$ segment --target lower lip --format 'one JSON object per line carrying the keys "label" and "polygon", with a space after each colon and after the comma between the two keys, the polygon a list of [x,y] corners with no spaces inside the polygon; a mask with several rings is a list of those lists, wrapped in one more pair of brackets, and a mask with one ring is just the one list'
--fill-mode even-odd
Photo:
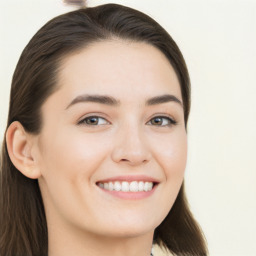
{"label": "lower lip", "polygon": [[155,192],[157,185],[153,185],[155,186],[151,189],[153,190],[147,191],[129,192],[116,191],[112,190],[114,191],[107,190],[103,188],[99,187],[102,191],[115,197],[128,200],[136,200],[143,199],[149,197]]}

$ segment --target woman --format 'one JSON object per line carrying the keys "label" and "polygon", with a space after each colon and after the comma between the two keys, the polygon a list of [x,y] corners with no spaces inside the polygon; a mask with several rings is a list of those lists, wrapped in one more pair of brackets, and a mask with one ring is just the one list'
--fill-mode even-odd
{"label": "woman", "polygon": [[207,251],[204,239],[200,229],[189,210],[185,197],[183,182],[187,150],[186,129],[190,106],[190,88],[189,77],[184,60],[176,44],[164,29],[147,15],[130,8],[114,4],[110,4],[91,8],[83,8],[60,16],[50,21],[38,31],[25,48],[16,67],[12,82],[8,123],[2,152],[1,181],[1,256],[38,255],[60,256],[71,255],[150,255],[152,243],[162,246],[175,255],[206,255]]}

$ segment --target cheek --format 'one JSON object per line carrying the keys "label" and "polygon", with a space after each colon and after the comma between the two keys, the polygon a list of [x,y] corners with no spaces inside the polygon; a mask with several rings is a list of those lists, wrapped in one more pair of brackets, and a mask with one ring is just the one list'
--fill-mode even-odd
{"label": "cheek", "polygon": [[184,178],[183,177],[186,165],[187,157],[187,138],[185,130],[183,131],[179,131],[170,135],[165,137],[165,139],[159,140],[155,143],[156,147],[155,148],[155,158],[164,171],[164,176],[165,174],[166,181],[174,181],[177,177],[179,180]]}
{"label": "cheek", "polygon": [[181,186],[183,181],[187,158],[187,137],[185,131],[178,131],[176,132],[169,135],[171,136],[165,136],[165,139],[159,140],[160,138],[154,141],[155,145],[154,157],[157,162],[157,166],[160,166],[163,176],[162,181],[158,189],[161,193],[161,197],[159,197],[158,202],[162,210],[159,214],[159,218],[161,221],[166,217],[173,205],[179,192]]}
{"label": "cheek", "polygon": [[51,212],[53,208],[60,212],[68,212],[70,216],[74,213],[65,210],[69,204],[70,209],[76,209],[79,211],[81,204],[85,200],[84,195],[90,192],[94,183],[92,182],[94,175],[100,167],[107,155],[108,151],[108,144],[106,143],[102,144],[101,138],[96,136],[76,136],[75,132],[74,134],[69,136],[67,131],[62,133],[56,133],[57,135],[51,138],[46,136],[44,140],[42,137],[40,165],[42,176],[40,184],[40,187],[44,200],[45,207]]}
{"label": "cheek", "polygon": [[40,163],[42,170],[44,176],[50,176],[67,178],[69,182],[74,182],[77,180],[85,179],[89,179],[93,173],[106,157],[109,151],[110,145],[99,136],[88,136],[79,134],[77,135],[71,132],[66,131],[62,133],[56,133],[57,135],[53,138],[45,136],[45,139],[42,138],[41,149],[41,159]]}

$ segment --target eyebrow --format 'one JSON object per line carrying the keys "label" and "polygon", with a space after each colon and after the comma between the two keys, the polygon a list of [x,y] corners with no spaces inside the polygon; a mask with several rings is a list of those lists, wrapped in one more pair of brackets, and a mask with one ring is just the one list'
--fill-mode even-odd
{"label": "eyebrow", "polygon": [[163,95],[159,96],[158,96],[151,98],[146,101],[146,105],[150,106],[160,104],[169,102],[173,102],[178,103],[182,108],[183,106],[183,105],[181,101],[182,100],[179,100],[176,96],[168,94]]}
{"label": "eyebrow", "polygon": [[116,106],[120,105],[120,101],[116,99],[111,96],[103,95],[89,95],[85,94],[87,95],[82,95],[78,96],[74,99],[72,101],[67,107],[66,109],[67,109],[71,106],[78,103],[84,103],[89,102],[98,103],[111,106]]}
{"label": "eyebrow", "polygon": [[[118,100],[112,97],[113,96],[103,95],[92,95],[84,94],[86,95],[82,95],[78,96],[71,101],[71,103],[65,108],[67,109],[73,105],[77,104],[78,103],[85,103],[89,102],[112,106],[119,106],[120,104],[120,100]],[[147,99],[146,104],[146,106],[150,106],[154,105],[161,104],[169,102],[173,102],[178,103],[182,108],[183,106],[182,102],[176,97],[176,96],[168,94],[164,94],[164,95],[157,96]]]}

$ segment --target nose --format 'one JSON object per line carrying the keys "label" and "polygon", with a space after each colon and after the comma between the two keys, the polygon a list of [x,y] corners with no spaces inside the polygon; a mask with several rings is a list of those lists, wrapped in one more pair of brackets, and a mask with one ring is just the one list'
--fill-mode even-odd
{"label": "nose", "polygon": [[144,164],[150,161],[151,157],[151,153],[149,145],[145,134],[137,128],[133,127],[127,127],[126,125],[126,127],[122,129],[119,133],[120,134],[116,134],[113,151],[112,152],[112,160],[117,163],[127,163],[128,165],[135,166],[139,165]]}

